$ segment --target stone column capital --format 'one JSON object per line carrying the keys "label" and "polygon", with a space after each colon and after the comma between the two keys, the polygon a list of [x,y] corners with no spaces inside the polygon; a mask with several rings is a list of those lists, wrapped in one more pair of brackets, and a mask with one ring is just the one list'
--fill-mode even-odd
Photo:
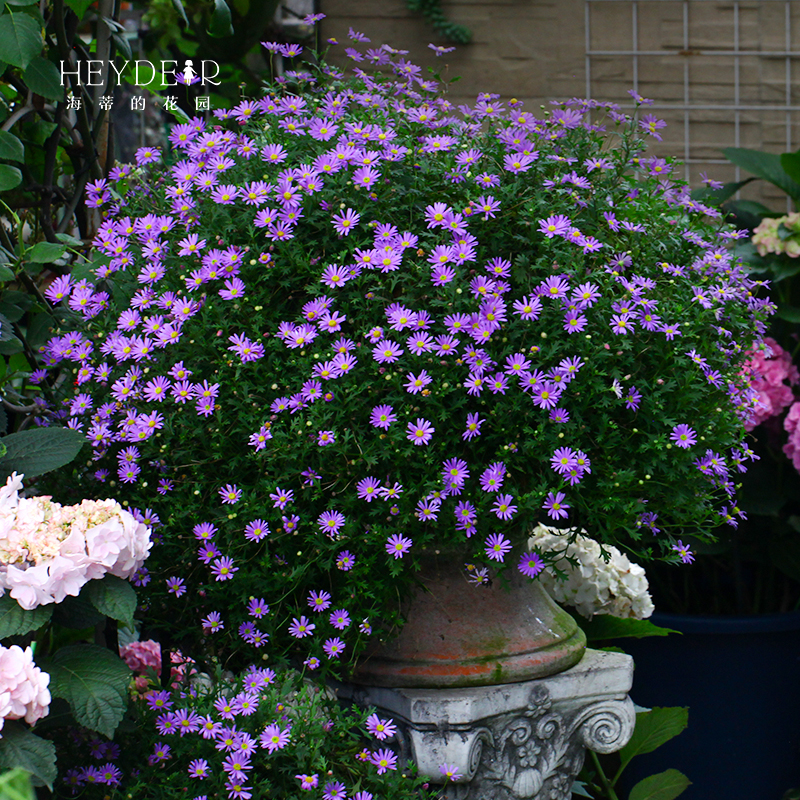
{"label": "stone column capital", "polygon": [[[379,713],[391,715],[399,726],[398,745],[401,757],[414,759],[421,775],[433,783],[447,783],[446,795],[456,800],[570,800],[572,784],[582,765],[586,748],[603,754],[620,750],[629,740],[635,724],[634,706],[627,694],[632,684],[633,662],[629,655],[588,649],[578,665],[555,675],[518,683],[466,688],[428,689],[369,687],[350,684],[339,686],[339,694],[363,705],[377,706]],[[444,764],[455,768],[459,777],[447,781],[439,768]]]}

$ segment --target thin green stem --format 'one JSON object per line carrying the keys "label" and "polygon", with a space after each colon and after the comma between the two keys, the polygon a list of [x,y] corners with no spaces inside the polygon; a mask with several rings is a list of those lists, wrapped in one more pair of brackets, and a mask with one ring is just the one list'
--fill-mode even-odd
{"label": "thin green stem", "polygon": [[618,779],[623,767],[620,768],[612,781],[608,779],[599,760],[598,754],[594,751],[590,751],[590,755],[606,794],[607,800],[620,800],[614,789],[614,785]]}

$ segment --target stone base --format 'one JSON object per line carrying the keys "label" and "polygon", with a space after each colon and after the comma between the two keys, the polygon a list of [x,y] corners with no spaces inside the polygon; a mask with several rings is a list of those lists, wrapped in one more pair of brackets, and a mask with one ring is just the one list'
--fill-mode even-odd
{"label": "stone base", "polygon": [[[582,766],[586,748],[603,754],[620,750],[629,740],[635,724],[634,706],[627,694],[632,684],[633,662],[629,655],[588,649],[577,666],[548,677],[518,683],[460,689],[396,689],[348,684],[339,687],[339,696],[363,706],[375,706],[381,716],[391,716],[398,725],[397,743],[401,759],[413,759],[422,775],[432,783],[446,784],[445,796],[454,800],[570,800],[572,783]],[[444,764],[455,769],[457,777],[448,781],[439,768]]]}

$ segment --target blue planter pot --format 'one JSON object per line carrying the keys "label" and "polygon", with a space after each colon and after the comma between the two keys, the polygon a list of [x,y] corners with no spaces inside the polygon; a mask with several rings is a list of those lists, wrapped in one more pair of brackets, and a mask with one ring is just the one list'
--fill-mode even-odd
{"label": "blue planter pot", "polygon": [[628,789],[640,779],[672,767],[681,770],[693,783],[681,797],[687,800],[779,800],[787,789],[800,787],[800,611],[781,614],[740,617],[706,617],[663,614],[654,614],[651,621],[684,634],[618,642],[635,660],[635,672],[631,696],[636,704],[647,707],[689,706],[689,726],[684,732],[652,753],[635,758],[624,774],[624,788]]}

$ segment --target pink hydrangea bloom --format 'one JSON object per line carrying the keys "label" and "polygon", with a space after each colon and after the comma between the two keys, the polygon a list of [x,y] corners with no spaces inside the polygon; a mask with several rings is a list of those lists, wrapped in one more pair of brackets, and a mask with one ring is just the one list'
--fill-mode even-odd
{"label": "pink hydrangea bloom", "polygon": [[[160,676],[162,665],[161,644],[153,640],[138,640],[119,648],[120,656],[134,673],[141,676],[151,670]],[[185,656],[179,651],[170,651],[171,675],[174,686],[182,680],[188,666],[190,675],[197,673],[194,667],[194,660]],[[137,677],[137,688],[141,691],[152,688],[146,680],[139,683]]]}
{"label": "pink hydrangea bloom", "polygon": [[753,388],[758,394],[759,403],[751,419],[746,422],[745,427],[748,432],[769,418],[781,414],[786,407],[792,404],[794,397],[791,387],[800,382],[800,375],[790,356],[774,339],[767,337],[764,342],[768,346],[766,350],[754,351],[747,367],[750,374]]}
{"label": "pink hydrangea bloom", "polygon": [[0,597],[6,590],[26,610],[54,602],[61,602],[67,596],[76,596],[88,581],[101,578],[107,573],[128,580],[143,564],[151,549],[150,528],[135,518],[114,500],[86,501],[74,506],[62,506],[46,496],[19,498],[23,476],[14,473],[0,491]]}
{"label": "pink hydrangea bloom", "polygon": [[784,420],[784,428],[789,434],[788,441],[783,447],[783,451],[787,457],[791,460],[796,470],[800,473],[800,401],[794,402]]}
{"label": "pink hydrangea bloom", "polygon": [[161,648],[159,643],[153,640],[139,640],[131,643],[120,648],[120,655],[125,662],[134,673],[143,673],[152,668],[158,674],[160,673],[162,664],[161,657]]}
{"label": "pink hydrangea bloom", "polygon": [[28,647],[23,651],[17,644],[7,648],[0,645],[0,730],[7,719],[13,720],[23,718],[31,725],[48,714],[51,697],[48,688],[50,676],[34,665],[32,648]]}

